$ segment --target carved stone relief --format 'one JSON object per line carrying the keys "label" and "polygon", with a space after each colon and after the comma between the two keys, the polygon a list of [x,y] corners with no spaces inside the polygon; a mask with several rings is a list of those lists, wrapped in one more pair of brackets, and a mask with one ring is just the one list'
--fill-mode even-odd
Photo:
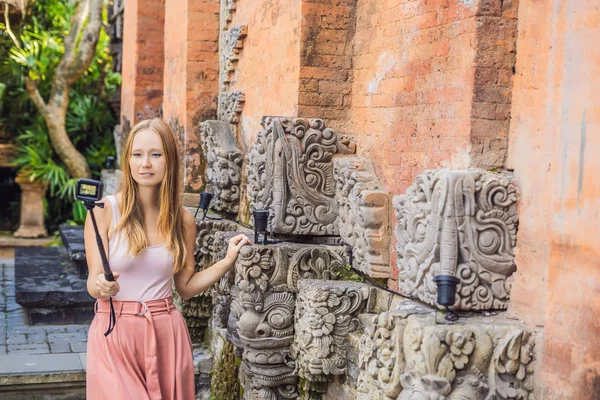
{"label": "carved stone relief", "polygon": [[394,197],[394,207],[398,221],[395,232],[397,240],[397,263],[399,270],[399,289],[429,304],[436,305],[436,285],[432,279],[439,274],[456,276],[460,281],[457,291],[457,298],[454,308],[464,310],[507,309],[513,273],[516,269],[514,261],[514,252],[518,222],[516,186],[509,177],[496,173],[481,171],[430,170],[419,175],[413,185],[408,188],[406,194]]}
{"label": "carved stone relief", "polygon": [[310,385],[304,389],[324,393],[324,387],[318,383],[326,383],[335,375],[342,375],[346,373],[348,334],[357,329],[358,325],[357,315],[365,308],[369,294],[369,289],[367,285],[360,283],[341,281],[324,281],[308,279],[298,281],[299,290],[295,316],[295,337],[291,353],[296,360],[296,366],[299,376],[305,379]]}
{"label": "carved stone relief", "polygon": [[223,30],[227,29],[228,24],[230,24],[232,20],[233,15],[236,9],[236,4],[237,0],[221,0],[221,12],[222,18],[221,25]]}
{"label": "carved stone relief", "polygon": [[228,323],[232,343],[237,347],[242,357],[242,370],[247,382],[243,384],[246,398],[259,399],[271,398],[276,399],[295,399],[298,395],[297,387],[298,377],[294,360],[290,356],[290,350],[294,337],[294,313],[299,282],[302,278],[332,279],[336,276],[335,271],[346,264],[345,249],[339,246],[309,245],[281,243],[268,246],[245,246],[241,250],[235,266],[235,284],[231,290],[233,297]]}
{"label": "carved stone relief", "polygon": [[381,189],[381,185],[374,172],[370,161],[360,157],[349,157],[347,158],[335,158],[334,163],[334,173],[336,184],[336,198],[338,205],[338,227],[340,235],[346,243],[352,246],[353,256],[353,267],[375,278],[390,278],[389,261],[389,234],[388,229],[389,197],[388,193]]}
{"label": "carved stone relief", "polygon": [[493,325],[477,319],[452,325],[437,325],[433,316],[410,316],[406,319],[393,313],[383,313],[373,317],[373,325],[365,332],[360,352],[361,367],[358,390],[358,398],[363,400],[377,398],[406,400],[415,399],[436,399],[445,398],[450,400],[521,399],[533,399],[533,336],[522,327],[496,321]]}
{"label": "carved stone relief", "polygon": [[221,35],[220,46],[220,81],[221,91],[225,91],[230,83],[236,67],[243,45],[243,41],[247,34],[247,25],[240,25],[228,30]]}
{"label": "carved stone relief", "polygon": [[251,149],[247,157],[248,165],[248,187],[251,210],[270,209],[270,230],[275,233],[305,235],[338,235],[336,220],[339,208],[335,196],[335,183],[333,173],[333,158],[335,154],[352,154],[356,147],[349,138],[339,136],[335,131],[326,127],[323,121],[319,119],[264,117],[263,128],[259,134],[256,145]]}
{"label": "carved stone relief", "polygon": [[239,209],[241,174],[241,169],[243,160],[241,151],[239,149],[232,134],[229,124],[222,121],[206,121],[201,123],[201,132],[202,146],[207,163],[206,177],[207,181],[207,190],[213,193],[214,196],[210,207],[215,210],[231,214],[237,214]]}
{"label": "carved stone relief", "polygon": [[232,92],[223,92],[219,95],[218,118],[220,120],[229,123],[233,132],[235,132],[238,124],[243,105],[245,101],[245,94],[241,91],[234,91]]}

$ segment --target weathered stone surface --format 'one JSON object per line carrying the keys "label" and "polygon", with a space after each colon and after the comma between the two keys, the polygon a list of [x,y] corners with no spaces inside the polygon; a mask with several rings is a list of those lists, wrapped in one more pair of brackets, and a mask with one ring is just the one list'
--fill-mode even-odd
{"label": "weathered stone surface", "polygon": [[237,214],[239,209],[241,174],[241,170],[243,159],[242,154],[236,143],[235,139],[232,134],[231,128],[226,121],[204,121],[200,126],[202,143],[203,149],[207,163],[206,177],[207,181],[207,190],[212,192],[214,196],[211,205],[212,209],[223,212],[233,214]]}
{"label": "weathered stone surface", "polygon": [[231,23],[233,15],[236,9],[236,4],[237,0],[221,0],[221,5],[222,25],[222,29],[226,29],[229,23]]}
{"label": "weathered stone surface", "polygon": [[43,201],[48,185],[44,183],[31,182],[27,176],[20,173],[14,181],[19,184],[21,191],[20,224],[18,230],[14,232],[14,237],[25,238],[35,238],[48,236],[44,223],[44,212]]}
{"label": "weathered stone surface", "polygon": [[233,76],[243,45],[243,41],[247,34],[247,25],[240,25],[228,30],[221,35],[220,46],[220,74],[221,90],[225,91]]}
{"label": "weathered stone surface", "polygon": [[245,98],[243,91],[234,91],[232,92],[222,92],[219,96],[218,115],[218,119],[229,123],[233,132],[235,132],[238,124]]}
{"label": "weathered stone surface", "polygon": [[324,387],[318,383],[326,383],[335,375],[344,375],[346,371],[348,334],[357,329],[358,325],[357,315],[365,308],[369,294],[369,287],[361,283],[338,281],[324,281],[308,279],[298,281],[299,290],[295,315],[295,337],[291,352],[292,356],[296,359],[296,365],[299,376],[307,380],[305,390],[309,391],[324,392]]}
{"label": "weathered stone surface", "polygon": [[241,381],[246,399],[294,399],[298,397],[296,366],[290,355],[290,348],[294,338],[294,311],[299,279],[335,279],[337,271],[346,264],[344,247],[338,246],[310,245],[282,243],[269,246],[246,246],[242,248],[235,266],[235,284],[231,290],[233,296],[228,324],[232,342],[238,349],[243,359],[241,367]]}
{"label": "weathered stone surface", "polygon": [[467,399],[533,399],[533,335],[523,327],[504,321],[469,320],[451,325],[437,325],[433,314],[404,316],[386,312],[372,317],[372,325],[367,328],[361,342],[359,359],[361,368],[358,387],[358,399],[393,399],[406,400],[415,398],[426,399],[446,398],[450,400]]}
{"label": "weathered stone surface", "polygon": [[24,307],[30,324],[47,324],[86,323],[90,322],[93,316],[93,305],[95,301],[87,292],[86,280],[79,278],[76,265],[68,257],[65,251],[55,247],[44,248],[34,247],[15,249],[15,272],[16,302]]}
{"label": "weathered stone surface", "polygon": [[349,157],[347,158],[335,158],[334,163],[334,173],[336,184],[336,200],[338,204],[338,227],[340,235],[346,243],[352,246],[353,256],[353,267],[375,278],[390,278],[389,255],[389,229],[388,217],[390,209],[389,202],[389,194],[381,189],[381,185],[374,172],[372,164],[369,160],[359,157]]}
{"label": "weathered stone surface", "polygon": [[414,295],[428,304],[436,305],[436,285],[432,279],[439,274],[456,276],[460,281],[457,291],[457,298],[454,308],[463,310],[478,309],[507,309],[513,273],[516,269],[514,258],[518,220],[517,211],[517,189],[510,177],[496,173],[481,171],[456,171],[443,169],[427,171],[418,176],[414,184],[408,188],[406,194],[394,197],[394,206],[398,221],[395,232],[397,240],[397,263],[399,270],[399,287],[403,292]]}
{"label": "weathered stone surface", "polygon": [[335,223],[338,212],[338,207],[335,197],[335,183],[333,173],[333,155],[338,154],[352,154],[356,147],[349,138],[339,136],[335,131],[326,127],[323,121],[319,119],[264,117],[263,128],[259,134],[256,144],[248,153],[248,188],[251,210],[260,209],[270,209],[270,230],[276,233],[308,235],[335,235],[339,232]]}
{"label": "weathered stone surface", "polygon": [[235,268],[235,285],[244,291],[249,292],[260,291],[264,292],[269,291],[281,292],[286,291],[297,293],[299,279],[316,279],[329,280],[336,279],[338,273],[347,263],[347,256],[345,248],[341,246],[311,245],[303,244],[280,243],[275,245],[263,246],[258,245],[242,247]]}
{"label": "weathered stone surface", "polygon": [[81,279],[87,279],[88,271],[85,249],[84,236],[84,226],[73,226],[64,224],[59,226],[59,230],[62,242],[68,253],[70,259],[74,261],[77,266],[78,274]]}

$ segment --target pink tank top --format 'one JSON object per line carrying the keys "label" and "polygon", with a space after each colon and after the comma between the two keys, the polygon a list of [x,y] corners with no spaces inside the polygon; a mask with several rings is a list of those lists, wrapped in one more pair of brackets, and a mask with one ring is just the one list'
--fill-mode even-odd
{"label": "pink tank top", "polygon": [[[112,299],[119,300],[145,301],[167,297],[172,295],[173,259],[171,254],[166,249],[165,244],[148,247],[136,256],[129,254],[127,250],[128,246],[127,239],[121,230],[113,233],[109,240],[108,247],[109,251],[108,258],[111,270],[120,274],[118,281],[121,291]],[[111,195],[106,197],[112,204],[113,229],[118,225],[120,214],[115,196]]]}

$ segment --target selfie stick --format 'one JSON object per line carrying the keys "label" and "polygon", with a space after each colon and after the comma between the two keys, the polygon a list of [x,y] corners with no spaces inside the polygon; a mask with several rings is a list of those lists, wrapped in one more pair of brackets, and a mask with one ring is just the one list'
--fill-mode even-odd
{"label": "selfie stick", "polygon": [[99,206],[97,207],[103,208],[105,204],[101,203],[88,202],[84,202],[85,207],[90,213],[95,233],[96,239],[102,262],[105,277],[107,281],[114,281],[114,277],[110,268],[108,261],[99,231],[97,225],[95,217],[93,210],[94,206]]}
{"label": "selfie stick", "polygon": [[[99,250],[102,262],[105,277],[107,281],[114,281],[114,277],[110,268],[108,261],[99,231],[97,225],[93,209],[96,206],[103,208],[105,204],[101,203],[96,203],[92,201],[84,201],[84,206],[90,213],[95,233],[97,245]],[[109,299],[110,304],[110,308],[109,325],[107,331],[103,334],[107,336],[112,332],[116,324],[116,316],[112,299],[112,295]]]}

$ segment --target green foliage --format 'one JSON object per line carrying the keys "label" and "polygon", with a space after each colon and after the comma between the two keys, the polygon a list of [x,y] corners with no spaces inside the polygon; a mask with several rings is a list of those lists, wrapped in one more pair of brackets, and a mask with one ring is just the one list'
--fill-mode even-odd
{"label": "green foliage", "polygon": [[87,213],[87,211],[81,201],[75,201],[73,204],[73,221],[78,225],[82,225],[84,224]]}
{"label": "green foliage", "polygon": [[[20,44],[19,49],[10,38],[4,23],[0,23],[0,119],[0,126],[7,132],[8,140],[15,143],[19,152],[15,165],[29,176],[32,181],[46,182],[49,186],[47,201],[48,206],[47,221],[49,225],[61,223],[72,217],[75,183],[53,149],[49,139],[47,126],[24,89],[25,76],[38,82],[38,90],[45,101],[49,98],[53,76],[65,52],[63,37],[68,35],[77,3],[69,0],[37,0],[31,4],[25,16],[20,21],[13,17],[11,27]],[[70,100],[65,120],[65,128],[73,144],[86,158],[94,179],[99,177],[106,157],[116,153],[112,133],[116,119],[113,112],[108,106],[109,100],[121,83],[120,74],[111,72],[112,62],[109,52],[110,37],[102,29],[94,57],[84,75],[75,83],[70,92]],[[107,25],[106,12],[103,20]]]}

